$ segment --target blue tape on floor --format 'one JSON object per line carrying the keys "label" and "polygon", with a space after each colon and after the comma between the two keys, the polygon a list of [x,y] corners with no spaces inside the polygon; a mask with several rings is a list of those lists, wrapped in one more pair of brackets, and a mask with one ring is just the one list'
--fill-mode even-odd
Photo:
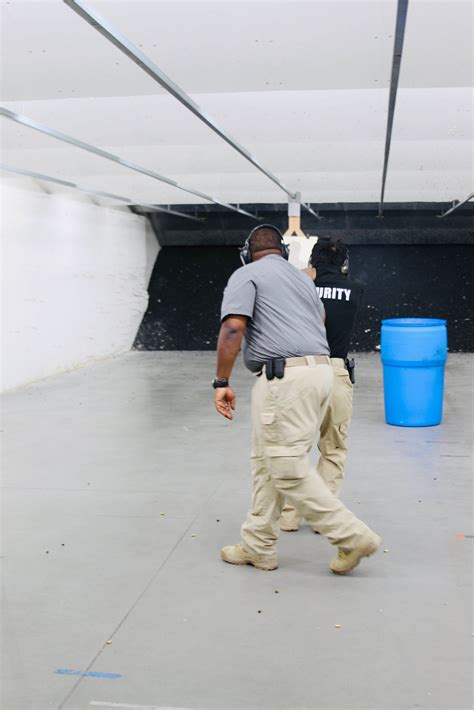
{"label": "blue tape on floor", "polygon": [[59,674],[90,677],[113,679],[121,678],[122,676],[121,674],[109,673],[94,672],[90,671],[88,672],[84,672],[76,670],[68,669],[58,669],[53,672]]}

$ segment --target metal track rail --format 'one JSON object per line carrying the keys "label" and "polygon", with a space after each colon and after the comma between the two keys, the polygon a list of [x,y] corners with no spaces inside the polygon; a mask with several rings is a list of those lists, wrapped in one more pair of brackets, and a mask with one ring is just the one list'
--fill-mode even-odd
{"label": "metal track rail", "polygon": [[[142,52],[120,33],[107,21],[81,0],[63,0],[63,2],[122,52],[161,86],[234,149],[282,190],[291,198],[295,197],[296,191],[292,190],[283,184],[276,175],[267,169],[243,146],[224,129],[220,127],[212,117],[201,109],[199,105],[163,72]],[[320,217],[308,204],[301,203],[303,207],[315,217]]]}
{"label": "metal track rail", "polygon": [[84,142],[43,124],[37,122],[23,115],[11,111],[3,107],[0,107],[0,115],[15,122],[26,126],[39,132],[110,161],[114,162],[124,167],[170,185],[186,192],[207,200],[213,203],[257,220],[258,217],[240,208],[217,199],[200,191],[186,187],[171,179],[161,175],[147,168],[140,166],[94,146]]}
{"label": "metal track rail", "polygon": [[388,113],[385,144],[381,194],[378,213],[379,218],[383,216],[384,198],[391,144],[394,117],[402,56],[409,0],[398,0],[396,23],[390,87]]}
{"label": "metal track rail", "polygon": [[141,208],[146,212],[157,212],[169,214],[199,222],[203,220],[187,214],[164,207],[141,202],[111,193],[61,179],[32,171],[14,167],[4,164],[0,164],[0,170],[3,170],[35,179],[49,182],[71,188],[93,196],[106,198],[124,203],[131,206],[137,206]]}
{"label": "metal track rail", "polygon": [[438,215],[439,218],[443,218],[449,215],[456,210],[474,198],[474,192],[471,192],[465,199],[461,201],[457,201],[453,202],[453,206],[448,210]]}

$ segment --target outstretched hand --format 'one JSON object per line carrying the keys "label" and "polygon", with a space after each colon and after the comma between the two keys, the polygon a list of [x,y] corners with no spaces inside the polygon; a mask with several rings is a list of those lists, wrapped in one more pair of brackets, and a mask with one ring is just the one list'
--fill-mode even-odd
{"label": "outstretched hand", "polygon": [[236,397],[232,388],[229,386],[227,387],[217,388],[215,391],[215,407],[218,413],[230,420],[234,419],[232,412],[236,407]]}

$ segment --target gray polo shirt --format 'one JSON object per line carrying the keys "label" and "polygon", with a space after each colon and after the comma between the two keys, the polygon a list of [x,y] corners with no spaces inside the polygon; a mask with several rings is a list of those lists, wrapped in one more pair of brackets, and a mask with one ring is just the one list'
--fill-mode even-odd
{"label": "gray polo shirt", "polygon": [[225,290],[221,310],[221,320],[230,315],[242,315],[250,318],[244,340],[243,355],[246,367],[253,372],[259,371],[266,360],[276,357],[287,357],[311,355],[329,355],[329,350],[324,322],[324,307],[311,279],[279,255],[270,254],[235,271],[230,278]]}

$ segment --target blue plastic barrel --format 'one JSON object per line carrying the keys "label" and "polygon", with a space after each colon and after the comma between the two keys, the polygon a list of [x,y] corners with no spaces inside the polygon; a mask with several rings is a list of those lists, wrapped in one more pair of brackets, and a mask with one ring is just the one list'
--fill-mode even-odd
{"label": "blue plastic barrel", "polygon": [[407,427],[431,426],[440,424],[442,416],[444,381],[444,370],[447,357],[447,334],[446,321],[438,319],[401,318],[382,320],[381,349],[384,383],[385,418],[388,424]]}

